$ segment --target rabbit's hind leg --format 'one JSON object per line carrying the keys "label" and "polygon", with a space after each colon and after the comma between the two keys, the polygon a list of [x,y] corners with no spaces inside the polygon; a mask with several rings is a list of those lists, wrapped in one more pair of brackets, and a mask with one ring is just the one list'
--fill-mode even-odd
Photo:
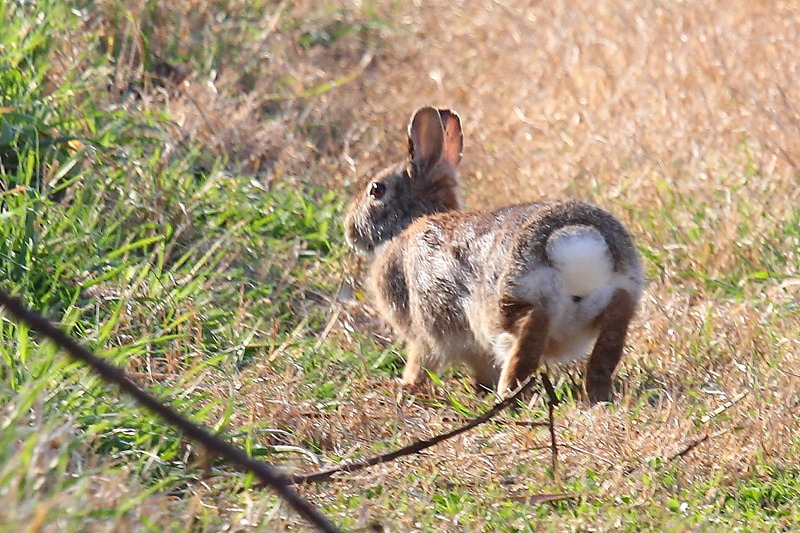
{"label": "rabbit's hind leg", "polygon": [[633,316],[635,306],[633,298],[627,290],[619,288],[615,291],[610,301],[598,318],[600,332],[589,358],[586,374],[586,391],[589,402],[593,404],[604,401],[611,401],[613,394],[612,378],[621,358],[627,333],[628,326]]}
{"label": "rabbit's hind leg", "polygon": [[513,337],[513,342],[503,362],[498,387],[499,396],[506,396],[512,390],[527,379],[539,366],[547,340],[550,320],[547,310],[543,307],[521,302],[504,306],[507,313],[505,328]]}

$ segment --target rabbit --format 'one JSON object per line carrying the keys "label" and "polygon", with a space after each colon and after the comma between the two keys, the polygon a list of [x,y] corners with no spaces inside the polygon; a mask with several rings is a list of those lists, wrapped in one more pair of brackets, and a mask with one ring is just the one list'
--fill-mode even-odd
{"label": "rabbit", "polygon": [[423,377],[422,368],[438,371],[447,363],[464,363],[471,369],[479,386],[505,397],[543,363],[568,363],[584,358],[590,347],[584,389],[590,403],[613,401],[613,377],[621,358],[627,331],[642,293],[643,277],[639,255],[626,228],[613,215],[594,205],[573,199],[516,204],[492,210],[463,211],[458,170],[464,146],[460,117],[453,111],[424,106],[415,111],[408,126],[408,160],[361,181],[345,217],[345,238],[351,249],[371,259],[367,285],[379,313],[406,342],[407,358],[401,383],[415,387]]}

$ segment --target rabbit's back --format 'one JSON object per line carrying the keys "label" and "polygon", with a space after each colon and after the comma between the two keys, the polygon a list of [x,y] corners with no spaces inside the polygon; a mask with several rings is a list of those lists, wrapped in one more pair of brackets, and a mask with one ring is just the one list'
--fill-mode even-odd
{"label": "rabbit's back", "polygon": [[[616,235],[621,226],[614,218],[590,204],[570,201],[512,205],[492,211],[453,212],[421,217],[385,246],[371,270],[370,281],[381,314],[406,338],[412,337],[425,344],[431,357],[443,363],[477,357],[502,360],[508,348],[504,335],[502,309],[507,301],[542,305],[550,309],[553,326],[545,359],[566,362],[582,357],[597,333],[594,321],[619,286],[629,289],[637,299],[641,289],[641,273],[637,255],[626,234]],[[554,223],[549,217],[550,212],[559,212],[562,222]],[[566,210],[576,213],[572,218],[563,216]]]}
{"label": "rabbit's back", "polygon": [[488,323],[494,318],[486,315],[495,309],[501,292],[498,286],[512,256],[504,252],[512,247],[517,231],[542,204],[525,204],[505,207],[494,211],[453,212],[423,217],[417,220],[395,239],[388,243],[373,265],[369,280],[381,314],[405,336],[424,337],[431,349],[446,360],[457,358],[455,354],[441,352],[459,352],[486,351],[491,349],[492,337]]}

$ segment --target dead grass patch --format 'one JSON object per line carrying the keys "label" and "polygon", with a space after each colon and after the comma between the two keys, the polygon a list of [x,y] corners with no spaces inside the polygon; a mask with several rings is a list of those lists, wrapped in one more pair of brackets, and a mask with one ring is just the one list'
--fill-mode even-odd
{"label": "dead grass patch", "polygon": [[[492,512],[517,496],[579,488],[597,510],[615,506],[664,509],[686,489],[709,486],[696,505],[720,506],[726,490],[767,464],[782,468],[798,457],[800,350],[800,229],[798,170],[800,163],[800,9],[793,2],[735,1],[666,2],[619,0],[596,2],[266,2],[254,13],[247,2],[152,2],[100,0],[85,25],[109,55],[107,102],[143,113],[164,113],[169,120],[170,150],[195,150],[270,185],[279,182],[328,188],[343,196],[353,180],[403,156],[405,121],[414,108],[428,102],[460,111],[467,136],[463,172],[467,204],[476,207],[567,195],[589,198],[619,214],[630,226],[646,258],[649,288],[631,335],[618,381],[619,406],[592,408],[570,401],[557,411],[561,477],[550,477],[546,431],[509,424],[489,424],[422,454],[306,490],[305,494],[356,528],[377,520],[398,531],[438,527],[443,530],[514,528],[518,522],[500,523]],[[269,351],[238,375],[236,424],[264,423],[284,431],[264,437],[264,444],[314,452],[274,454],[287,468],[312,470],[311,454],[326,462],[362,457],[446,430],[461,421],[442,390],[429,398],[402,396],[385,373],[371,371],[361,351],[379,349],[354,330],[372,331],[371,314],[327,296],[306,302],[315,309],[345,306],[332,331],[310,326],[298,343]],[[276,528],[303,528],[261,494],[220,495],[212,485],[195,487],[187,513],[212,504],[254,524],[270,515]],[[603,528],[602,512],[584,518],[573,508],[556,518],[535,508],[519,525],[551,530]],[[298,363],[313,348],[321,357],[348,356],[337,372],[309,382],[309,371]],[[450,391],[460,403],[479,412],[487,404],[467,392],[458,377],[448,376]],[[465,511],[438,498],[454,488],[476,499]],[[171,500],[153,498],[136,509],[152,518],[163,515]],[[66,54],[53,81],[81,64],[79,56]],[[667,462],[672,486],[652,480]],[[336,387],[330,401],[315,398],[315,388]],[[247,324],[255,313],[243,299],[239,320]],[[653,514],[640,527],[654,526],[666,515]],[[326,281],[352,274],[325,270]],[[257,335],[271,341],[267,326]],[[529,416],[542,415],[535,402]],[[100,484],[125,484],[115,477]]]}

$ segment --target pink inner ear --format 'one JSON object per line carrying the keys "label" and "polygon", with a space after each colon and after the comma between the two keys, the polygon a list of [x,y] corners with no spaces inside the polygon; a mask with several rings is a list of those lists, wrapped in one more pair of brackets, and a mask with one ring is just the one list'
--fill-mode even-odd
{"label": "pink inner ear", "polygon": [[458,166],[462,158],[463,150],[463,135],[459,116],[449,110],[441,109],[439,111],[443,127],[444,137],[443,160],[454,167]]}

